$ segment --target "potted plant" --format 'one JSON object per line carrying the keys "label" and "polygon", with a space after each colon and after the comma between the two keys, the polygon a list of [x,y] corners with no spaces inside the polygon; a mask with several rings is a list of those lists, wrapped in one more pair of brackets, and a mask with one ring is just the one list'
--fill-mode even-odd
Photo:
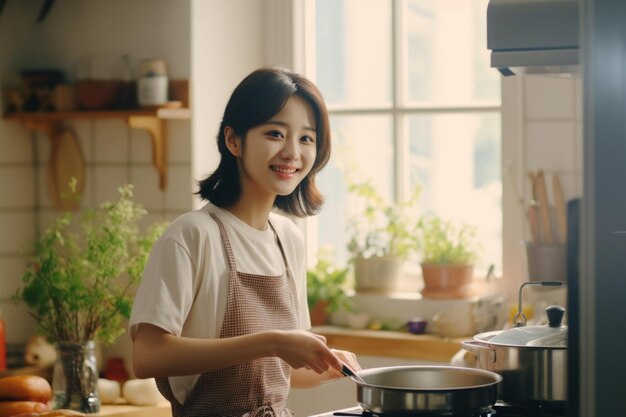
{"label": "potted plant", "polygon": [[347,247],[352,256],[355,273],[355,286],[357,292],[391,292],[397,289],[399,279],[403,273],[405,261],[416,250],[415,231],[419,218],[417,205],[420,189],[416,188],[409,199],[398,202],[386,203],[370,181],[349,184],[349,192],[355,196],[355,205],[360,213],[351,215],[348,225],[348,232],[352,235]]}
{"label": "potted plant", "polygon": [[[79,217],[68,211],[58,217],[34,243],[34,253],[22,278],[23,286],[16,292],[15,299],[26,303],[37,322],[39,333],[57,345],[57,360],[53,373],[53,408],[70,408],[89,413],[98,412],[99,408],[96,387],[98,376],[94,352],[95,342],[111,343],[126,330],[123,320],[129,316],[132,300],[130,292],[140,279],[150,249],[162,230],[162,225],[152,225],[145,235],[139,231],[138,222],[148,212],[132,200],[132,184],[119,188],[119,200],[112,202],[105,202],[95,209],[85,209]],[[75,193],[75,179],[70,186]]]}
{"label": "potted plant", "polygon": [[422,295],[433,298],[460,298],[470,294],[473,279],[473,267],[478,251],[478,243],[476,239],[476,228],[464,223],[455,223],[436,216],[431,216],[420,219],[416,234],[419,250],[421,254],[421,266],[424,285]]}
{"label": "potted plant", "polygon": [[312,325],[317,326],[326,324],[328,315],[341,309],[350,310],[351,306],[346,292],[349,268],[338,268],[331,260],[331,251],[326,248],[321,248],[319,252],[315,265],[307,270],[307,299]]}

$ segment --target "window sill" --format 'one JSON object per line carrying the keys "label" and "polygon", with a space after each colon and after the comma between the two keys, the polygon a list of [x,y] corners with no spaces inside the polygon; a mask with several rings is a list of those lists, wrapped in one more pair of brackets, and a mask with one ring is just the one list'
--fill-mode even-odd
{"label": "window sill", "polygon": [[409,359],[449,363],[452,358],[461,348],[461,341],[469,338],[450,339],[428,334],[420,335],[391,331],[361,330],[354,330],[333,326],[322,326],[312,328],[312,332],[325,336],[328,344],[333,348],[350,351],[358,355],[377,356],[395,358]]}

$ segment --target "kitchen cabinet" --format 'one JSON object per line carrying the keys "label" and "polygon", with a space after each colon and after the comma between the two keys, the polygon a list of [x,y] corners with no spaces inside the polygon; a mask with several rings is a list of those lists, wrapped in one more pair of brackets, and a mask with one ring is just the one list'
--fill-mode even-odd
{"label": "kitchen cabinet", "polygon": [[26,129],[44,132],[52,142],[52,153],[56,143],[54,133],[60,129],[64,121],[70,120],[87,119],[93,120],[98,119],[122,119],[132,128],[146,130],[150,136],[152,147],[152,163],[159,176],[159,186],[163,191],[167,186],[167,139],[166,130],[164,125],[167,120],[174,119],[191,119],[191,111],[187,108],[159,108],[157,109],[150,109],[103,111],[81,111],[35,112],[31,113],[23,112],[18,112],[5,115],[6,120],[20,122]]}

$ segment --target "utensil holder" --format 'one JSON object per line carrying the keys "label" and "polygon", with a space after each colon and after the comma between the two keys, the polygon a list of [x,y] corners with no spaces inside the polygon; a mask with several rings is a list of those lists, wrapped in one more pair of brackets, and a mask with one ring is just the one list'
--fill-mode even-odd
{"label": "utensil holder", "polygon": [[566,250],[565,245],[556,244],[540,244],[526,243],[526,249],[528,272],[528,277],[530,281],[566,281]]}

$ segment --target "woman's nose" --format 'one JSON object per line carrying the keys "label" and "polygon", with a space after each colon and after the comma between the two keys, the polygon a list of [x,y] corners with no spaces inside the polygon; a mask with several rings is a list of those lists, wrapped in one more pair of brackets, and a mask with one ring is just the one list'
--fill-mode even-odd
{"label": "woman's nose", "polygon": [[285,141],[281,152],[281,156],[286,159],[293,160],[298,160],[300,153],[299,143],[297,138],[289,138]]}

